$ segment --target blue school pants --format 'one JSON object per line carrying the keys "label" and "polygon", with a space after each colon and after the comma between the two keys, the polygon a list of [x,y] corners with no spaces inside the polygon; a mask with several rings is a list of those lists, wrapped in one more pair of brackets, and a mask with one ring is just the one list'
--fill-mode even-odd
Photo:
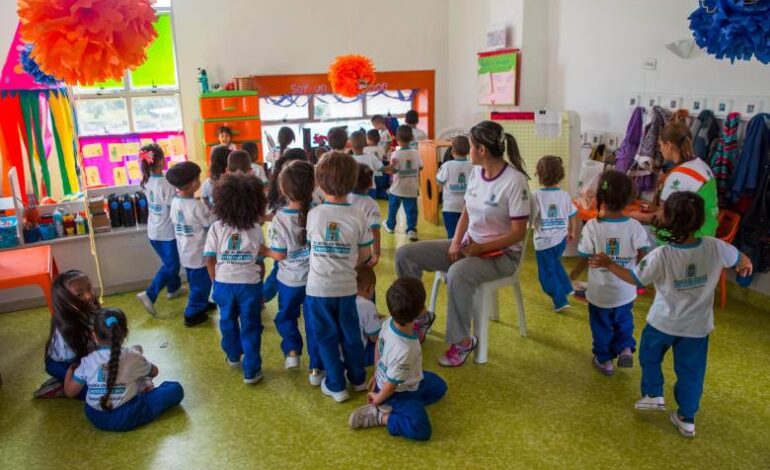
{"label": "blue school pants", "polygon": [[154,277],[150,285],[146,290],[146,294],[153,304],[155,302],[159,294],[162,289],[166,288],[168,293],[176,292],[181,287],[181,280],[179,275],[180,263],[176,240],[150,240],[151,245],[161,261],[161,266]]}
{"label": "blue school pants", "polygon": [[369,197],[376,200],[377,198],[377,191],[375,188],[371,188],[367,193]]}
{"label": "blue school pants", "polygon": [[394,229],[396,225],[396,218],[400,205],[403,203],[407,221],[407,232],[417,230],[417,215],[418,217],[417,201],[417,197],[399,197],[389,193],[388,206],[388,215],[386,223],[387,228]]}
{"label": "blue school pants", "polygon": [[209,298],[212,285],[207,268],[203,267],[201,268],[186,268],[186,271],[189,289],[187,305],[184,313],[186,317],[191,317],[206,311],[209,309]]}
{"label": "blue school pants", "polygon": [[[366,374],[364,363],[364,346],[361,342],[361,335],[359,327],[359,320],[354,295],[339,297],[316,297],[308,295],[306,299],[306,324],[310,322],[313,335],[316,339],[321,361],[326,371],[326,386],[330,391],[339,392],[346,388],[346,377],[353,385],[360,385],[365,382]],[[342,348],[344,363],[340,356],[340,344]],[[310,318],[308,322],[307,312],[310,312]]]}
{"label": "blue school pants", "polygon": [[277,275],[279,268],[279,263],[274,261],[271,271],[268,276],[263,283],[263,298],[265,303],[272,301],[278,293],[278,284]]}
{"label": "blue school pants", "polygon": [[454,237],[456,230],[457,225],[459,221],[461,214],[460,212],[451,212],[443,211],[442,216],[447,234],[447,236],[450,240]]}
{"label": "blue school pants", "polygon": [[374,365],[375,353],[375,345],[377,344],[371,341],[367,340],[364,347],[364,359],[366,367]]}
{"label": "blue school pants", "polygon": [[94,426],[102,430],[122,432],[131,430],[153,421],[169,409],[181,403],[184,393],[182,386],[177,382],[164,382],[154,389],[136,396],[116,409],[108,411],[101,411],[85,404],[85,414]]}
{"label": "blue school pants", "polygon": [[214,281],[213,297],[220,310],[220,330],[222,335],[221,346],[227,356],[229,361],[236,362],[243,356],[242,366],[246,380],[253,378],[261,371],[261,338],[263,327],[261,319],[262,297],[262,283],[247,284],[243,283],[225,283]]}
{"label": "blue school pants", "polygon": [[706,369],[709,336],[696,338],[674,336],[666,334],[647,324],[643,329],[639,351],[639,361],[642,369],[641,390],[642,396],[659,397],[663,396],[664,379],[661,367],[665,354],[669,349],[673,349],[674,361],[674,369],[677,379],[674,389],[675,398],[679,407],[678,412],[679,416],[686,419],[693,420],[699,408],[700,399],[702,395]]}
{"label": "blue school pants", "polygon": [[425,441],[431,438],[432,428],[425,407],[441,400],[447,392],[447,384],[441,377],[434,373],[427,371],[423,371],[423,378],[417,390],[409,392],[396,392],[384,403],[394,407],[388,419],[387,427],[389,432],[392,436],[400,436],[408,439]]}
{"label": "blue school pants", "polygon": [[301,312],[301,307],[305,300],[305,286],[294,287],[285,285],[278,280],[278,311],[275,317],[274,322],[277,330],[282,339],[280,346],[285,356],[291,351],[295,351],[300,355],[303,347],[303,341],[298,326],[298,322]]}
{"label": "blue school pants", "polygon": [[561,258],[566,247],[566,237],[562,242],[557,245],[547,249],[535,251],[538,270],[538,276],[542,289],[552,300],[555,308],[559,308],[569,303],[567,297],[573,290],[571,282],[562,264]]}
{"label": "blue school pants", "polygon": [[[48,374],[63,384],[65,381],[67,371],[75,361],[68,362],[66,361],[55,361],[46,354],[45,361],[45,369]],[[81,401],[85,399],[88,388],[85,384],[76,398]]]}
{"label": "blue school pants", "polygon": [[617,357],[623,349],[629,348],[634,352],[636,344],[633,335],[634,326],[632,310],[633,302],[614,308],[602,308],[589,303],[589,321],[593,339],[593,353],[599,362],[603,363]]}

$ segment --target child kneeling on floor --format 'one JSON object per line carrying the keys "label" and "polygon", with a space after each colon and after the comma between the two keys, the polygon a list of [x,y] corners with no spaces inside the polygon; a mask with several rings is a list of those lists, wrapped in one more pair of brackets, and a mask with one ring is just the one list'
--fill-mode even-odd
{"label": "child kneeling on floor", "polygon": [[359,326],[361,333],[361,337],[364,347],[365,365],[370,366],[374,364],[375,351],[375,347],[381,328],[384,318],[377,313],[377,309],[373,300],[376,284],[376,275],[372,267],[366,264],[356,267],[356,275],[357,288],[356,305],[359,318]]}
{"label": "child kneeling on floor", "polygon": [[663,229],[671,235],[666,236],[669,245],[659,247],[650,252],[634,269],[627,269],[615,263],[606,254],[597,254],[590,259],[591,267],[606,269],[630,285],[641,288],[654,283],[656,294],[647,317],[647,324],[642,332],[639,359],[642,370],[641,389],[642,398],[635,405],[635,409],[665,411],[665,404],[663,390],[664,381],[661,364],[667,351],[673,349],[675,372],[677,376],[674,393],[679,409],[670,414],[670,420],[683,436],[692,437],[696,434],[694,420],[702,394],[705,375],[709,336],[714,327],[713,309],[714,293],[724,268],[733,268],[741,275],[750,275],[752,271],[751,261],[731,245],[713,237],[696,238],[695,234],[704,224],[704,200],[693,192],[678,192],[671,195],[664,207]]}
{"label": "child kneeling on floor", "polygon": [[354,411],[350,416],[349,423],[352,429],[381,426],[386,426],[390,434],[416,440],[429,440],[432,433],[431,425],[425,407],[441,400],[447,391],[446,382],[437,375],[422,369],[422,352],[418,337],[414,332],[414,320],[425,311],[426,292],[420,280],[413,278],[400,278],[393,283],[386,293],[386,300],[391,316],[382,327],[375,352],[376,371],[371,383],[372,389],[368,396],[369,404]]}
{"label": "child kneeling on floor", "polygon": [[120,309],[108,308],[95,312],[93,333],[96,349],[81,360],[79,365],[70,367],[65,380],[65,394],[70,397],[76,397],[84,387],[88,387],[85,409],[86,416],[97,428],[108,431],[128,431],[154,420],[167,410],[179,404],[184,396],[183,387],[177,382],[165,382],[155,388],[151,380],[158,375],[158,368],[145,358],[141,347],[123,348],[122,345],[128,334],[127,318]]}

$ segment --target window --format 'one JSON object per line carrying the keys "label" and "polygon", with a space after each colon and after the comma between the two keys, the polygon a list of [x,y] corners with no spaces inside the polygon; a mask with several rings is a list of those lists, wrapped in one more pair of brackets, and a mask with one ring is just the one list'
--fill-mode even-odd
{"label": "window", "polygon": [[410,97],[413,92],[410,90],[391,91],[385,91],[373,94],[367,95],[367,116],[373,116],[378,114],[385,115],[389,114],[394,115],[403,115],[412,108],[412,100],[403,100],[403,98]]}
{"label": "window", "polygon": [[121,134],[130,132],[126,100],[122,98],[109,98],[111,99],[77,100],[77,111],[80,128],[81,135],[100,135]]}
{"label": "window", "polygon": [[135,132],[161,131],[182,130],[182,118],[178,95],[171,96],[157,96],[137,98],[131,98],[131,107]]}
{"label": "window", "polygon": [[347,99],[330,94],[313,96],[314,110],[314,120],[321,120],[336,119],[358,117],[363,116],[363,101],[362,97],[351,99]]}

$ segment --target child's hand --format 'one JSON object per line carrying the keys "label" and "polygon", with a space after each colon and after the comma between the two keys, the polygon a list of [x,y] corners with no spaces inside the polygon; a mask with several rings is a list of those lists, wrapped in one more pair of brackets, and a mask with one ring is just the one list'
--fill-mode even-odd
{"label": "child's hand", "polygon": [[753,270],[753,266],[749,258],[744,254],[742,252],[739,261],[735,268],[736,272],[741,276],[748,276],[752,274]]}
{"label": "child's hand", "polygon": [[376,266],[379,260],[380,256],[379,254],[372,254],[370,257],[370,258],[367,263],[367,265],[373,268]]}
{"label": "child's hand", "polygon": [[374,406],[378,406],[379,404],[379,397],[377,393],[370,392],[367,397],[367,400],[370,405]]}
{"label": "child's hand", "polygon": [[569,232],[567,236],[567,242],[568,244],[573,242],[576,238],[574,234],[575,233]]}
{"label": "child's hand", "polygon": [[604,253],[597,253],[589,258],[588,263],[591,268],[607,268],[612,262],[610,258]]}

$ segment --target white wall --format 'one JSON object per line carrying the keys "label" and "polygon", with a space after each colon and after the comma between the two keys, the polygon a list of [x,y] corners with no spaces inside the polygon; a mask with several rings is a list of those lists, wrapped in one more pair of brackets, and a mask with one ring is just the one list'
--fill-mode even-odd
{"label": "white wall", "polygon": [[18,23],[18,18],[16,12],[16,2],[9,1],[0,2],[0,69],[5,62],[6,56]]}
{"label": "white wall", "polygon": [[225,82],[234,76],[267,74],[324,73],[337,54],[358,53],[370,56],[379,70],[386,71],[431,69],[436,71],[436,131],[444,127],[446,114],[447,40],[447,0],[389,0],[385,3],[378,0],[217,0],[179,0],[172,2],[185,125],[190,149],[199,148],[197,67],[206,67],[212,82]]}

